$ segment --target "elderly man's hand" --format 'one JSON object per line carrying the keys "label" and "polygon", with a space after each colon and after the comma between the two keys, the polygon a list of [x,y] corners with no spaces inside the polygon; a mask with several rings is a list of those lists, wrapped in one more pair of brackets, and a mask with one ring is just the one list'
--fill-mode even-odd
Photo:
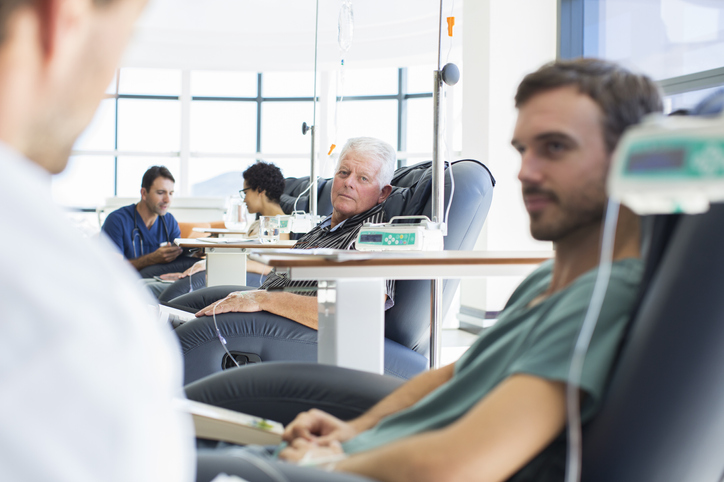
{"label": "elderly man's hand", "polygon": [[189,268],[179,275],[177,279],[184,278],[192,275],[198,272],[206,270],[206,260],[202,260],[197,262]]}
{"label": "elderly man's hand", "polygon": [[240,312],[255,312],[262,311],[261,303],[268,295],[267,291],[260,290],[255,291],[242,291],[230,293],[227,297],[208,306],[196,313],[196,317],[207,316],[211,316],[215,313]]}

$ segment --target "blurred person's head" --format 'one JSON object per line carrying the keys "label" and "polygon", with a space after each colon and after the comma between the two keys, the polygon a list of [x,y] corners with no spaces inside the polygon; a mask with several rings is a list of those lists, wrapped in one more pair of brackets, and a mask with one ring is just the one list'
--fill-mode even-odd
{"label": "blurred person's head", "polygon": [[162,216],[166,214],[171,203],[174,193],[175,179],[169,170],[164,166],[153,166],[144,173],[142,180],[141,195],[141,201],[146,207],[150,213]]}
{"label": "blurred person's head", "polygon": [[332,223],[336,224],[348,218],[366,211],[386,200],[392,190],[390,183],[392,179],[396,165],[396,153],[393,147],[381,140],[369,137],[350,138],[341,150],[333,181],[331,196],[333,211]]}
{"label": "blurred person's head", "polygon": [[272,163],[267,163],[262,161],[258,161],[245,170],[242,175],[244,180],[242,192],[244,193],[244,201],[250,213],[255,213],[262,212],[265,204],[272,204],[279,206],[280,201],[285,185],[285,179],[280,169]]}
{"label": "blurred person's head", "polygon": [[607,201],[605,185],[613,151],[626,128],[639,122],[646,114],[662,111],[662,101],[658,87],[649,77],[632,73],[613,63],[595,59],[553,62],[526,76],[519,86],[515,100],[519,112],[512,143],[521,155],[521,166],[518,177],[522,184],[523,199],[530,218],[531,233],[535,239],[559,242],[568,237],[595,236],[600,227]]}
{"label": "blurred person's head", "polygon": [[133,25],[147,0],[8,0],[0,3],[0,139],[53,174],[64,170],[75,140],[91,120],[111,80],[131,33]]}

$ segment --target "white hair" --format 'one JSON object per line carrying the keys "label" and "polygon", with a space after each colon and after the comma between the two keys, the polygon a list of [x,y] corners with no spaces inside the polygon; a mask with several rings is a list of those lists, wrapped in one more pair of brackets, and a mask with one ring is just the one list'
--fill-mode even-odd
{"label": "white hair", "polygon": [[376,159],[380,165],[380,169],[377,176],[380,188],[390,184],[392,180],[396,166],[396,151],[391,145],[381,140],[370,137],[356,137],[348,140],[342,149],[339,156],[338,165],[349,152],[354,152],[368,158]]}

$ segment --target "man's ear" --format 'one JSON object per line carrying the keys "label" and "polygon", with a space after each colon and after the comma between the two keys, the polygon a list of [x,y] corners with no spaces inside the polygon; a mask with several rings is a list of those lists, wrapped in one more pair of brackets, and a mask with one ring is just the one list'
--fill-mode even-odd
{"label": "man's ear", "polygon": [[383,202],[388,198],[392,191],[392,186],[388,184],[383,187],[381,191],[380,195],[378,199],[378,203],[376,204],[379,204]]}
{"label": "man's ear", "polygon": [[141,197],[141,199],[145,201],[146,200],[147,192],[147,191],[143,186],[140,191]]}

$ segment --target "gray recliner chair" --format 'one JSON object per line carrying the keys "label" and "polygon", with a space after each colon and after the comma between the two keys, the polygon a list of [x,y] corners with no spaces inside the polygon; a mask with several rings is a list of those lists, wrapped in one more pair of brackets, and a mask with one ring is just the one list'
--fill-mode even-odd
{"label": "gray recliner chair", "polygon": [[[262,361],[286,361],[315,362],[317,357],[317,332],[285,318],[265,312],[240,315],[234,313],[217,315],[217,322],[231,354],[240,364]],[[427,281],[400,281],[396,283],[395,305],[385,313],[385,373],[406,379],[426,369],[428,365],[430,287]],[[490,208],[494,179],[485,166],[475,160],[462,160],[452,163],[455,185],[455,192],[448,222],[448,235],[445,239],[445,249],[463,250],[472,249]],[[177,329],[185,360],[185,381],[189,383],[235,365],[229,358],[219,340],[211,318],[206,316],[185,324]],[[392,183],[394,190],[384,205],[387,216],[419,214],[431,215],[430,199],[431,173],[430,162],[397,170]],[[204,291],[203,297],[195,296],[194,302],[201,308],[240,288],[235,286],[226,286]],[[459,280],[446,280],[443,290],[443,309],[448,310]],[[306,187],[306,181],[298,181],[281,201],[287,205],[293,204],[295,195]],[[328,198],[332,181],[324,180],[319,185],[321,198]],[[446,207],[450,192],[450,176],[446,175]],[[303,196],[298,203],[298,210],[307,204]],[[172,302],[184,304],[184,298],[177,298]]]}

